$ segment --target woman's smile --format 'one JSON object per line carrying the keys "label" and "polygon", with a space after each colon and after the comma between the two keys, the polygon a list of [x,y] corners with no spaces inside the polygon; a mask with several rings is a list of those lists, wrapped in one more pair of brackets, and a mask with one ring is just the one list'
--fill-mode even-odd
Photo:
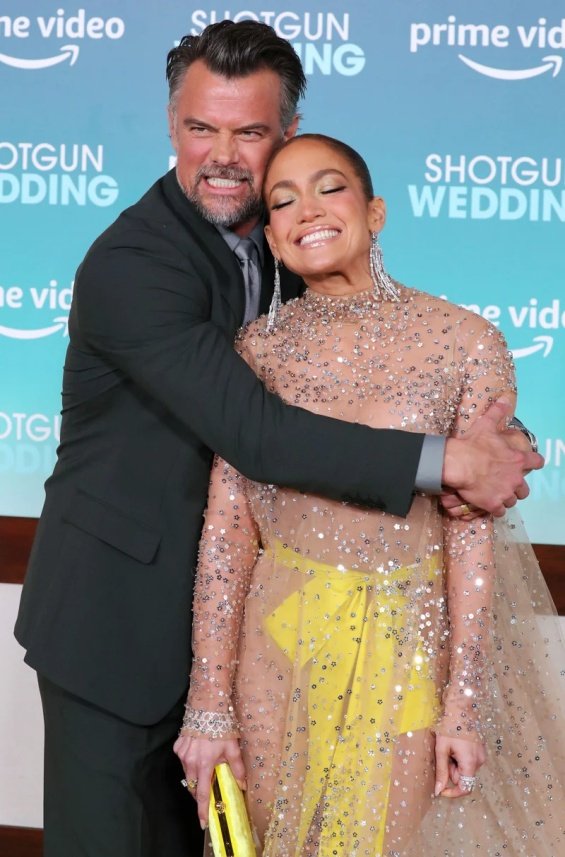
{"label": "woman's smile", "polygon": [[307,248],[318,247],[327,243],[337,238],[341,235],[341,230],[328,226],[323,225],[314,227],[304,232],[295,240],[295,244],[302,248]]}

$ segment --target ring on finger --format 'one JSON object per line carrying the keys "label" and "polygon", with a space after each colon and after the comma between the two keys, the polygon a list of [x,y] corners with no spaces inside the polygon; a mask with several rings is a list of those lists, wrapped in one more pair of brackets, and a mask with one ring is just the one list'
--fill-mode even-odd
{"label": "ring on finger", "polygon": [[182,779],[181,781],[181,785],[189,790],[193,790],[196,789],[197,785],[197,780],[195,779]]}
{"label": "ring on finger", "polygon": [[459,780],[459,785],[462,790],[466,792],[471,792],[476,784],[476,777],[472,776],[460,775]]}
{"label": "ring on finger", "polygon": [[469,505],[467,504],[461,504],[459,507],[461,510],[462,515],[466,515],[471,514],[471,509]]}

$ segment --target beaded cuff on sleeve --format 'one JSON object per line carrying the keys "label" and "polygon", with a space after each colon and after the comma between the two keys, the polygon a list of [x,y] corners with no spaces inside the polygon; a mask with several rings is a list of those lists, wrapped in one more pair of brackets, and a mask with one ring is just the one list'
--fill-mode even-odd
{"label": "beaded cuff on sleeve", "polygon": [[208,711],[201,709],[195,709],[188,705],[186,707],[180,734],[213,739],[235,737],[239,733],[238,725],[230,705],[228,712]]}

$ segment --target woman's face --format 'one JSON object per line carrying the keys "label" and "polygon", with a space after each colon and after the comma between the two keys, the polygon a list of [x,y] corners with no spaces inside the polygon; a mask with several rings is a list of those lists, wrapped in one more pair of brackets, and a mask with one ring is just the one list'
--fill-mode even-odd
{"label": "woman's face", "polygon": [[265,184],[265,198],[270,214],[270,223],[265,229],[273,254],[282,261],[286,267],[308,279],[334,274],[343,274],[348,278],[356,278],[360,288],[368,285],[358,280],[369,275],[370,232],[382,229],[385,217],[384,203],[380,197],[367,201],[360,182],[348,160],[323,142],[311,140],[297,140],[279,153],[272,162]]}

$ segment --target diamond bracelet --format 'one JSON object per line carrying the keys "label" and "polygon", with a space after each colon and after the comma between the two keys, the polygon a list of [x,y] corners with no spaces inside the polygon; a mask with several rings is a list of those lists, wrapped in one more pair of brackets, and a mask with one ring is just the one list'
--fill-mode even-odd
{"label": "diamond bracelet", "polygon": [[239,731],[237,722],[231,711],[227,713],[215,711],[206,711],[202,709],[194,709],[186,705],[181,731],[181,735],[186,730],[192,732],[197,732],[211,739],[221,738]]}

